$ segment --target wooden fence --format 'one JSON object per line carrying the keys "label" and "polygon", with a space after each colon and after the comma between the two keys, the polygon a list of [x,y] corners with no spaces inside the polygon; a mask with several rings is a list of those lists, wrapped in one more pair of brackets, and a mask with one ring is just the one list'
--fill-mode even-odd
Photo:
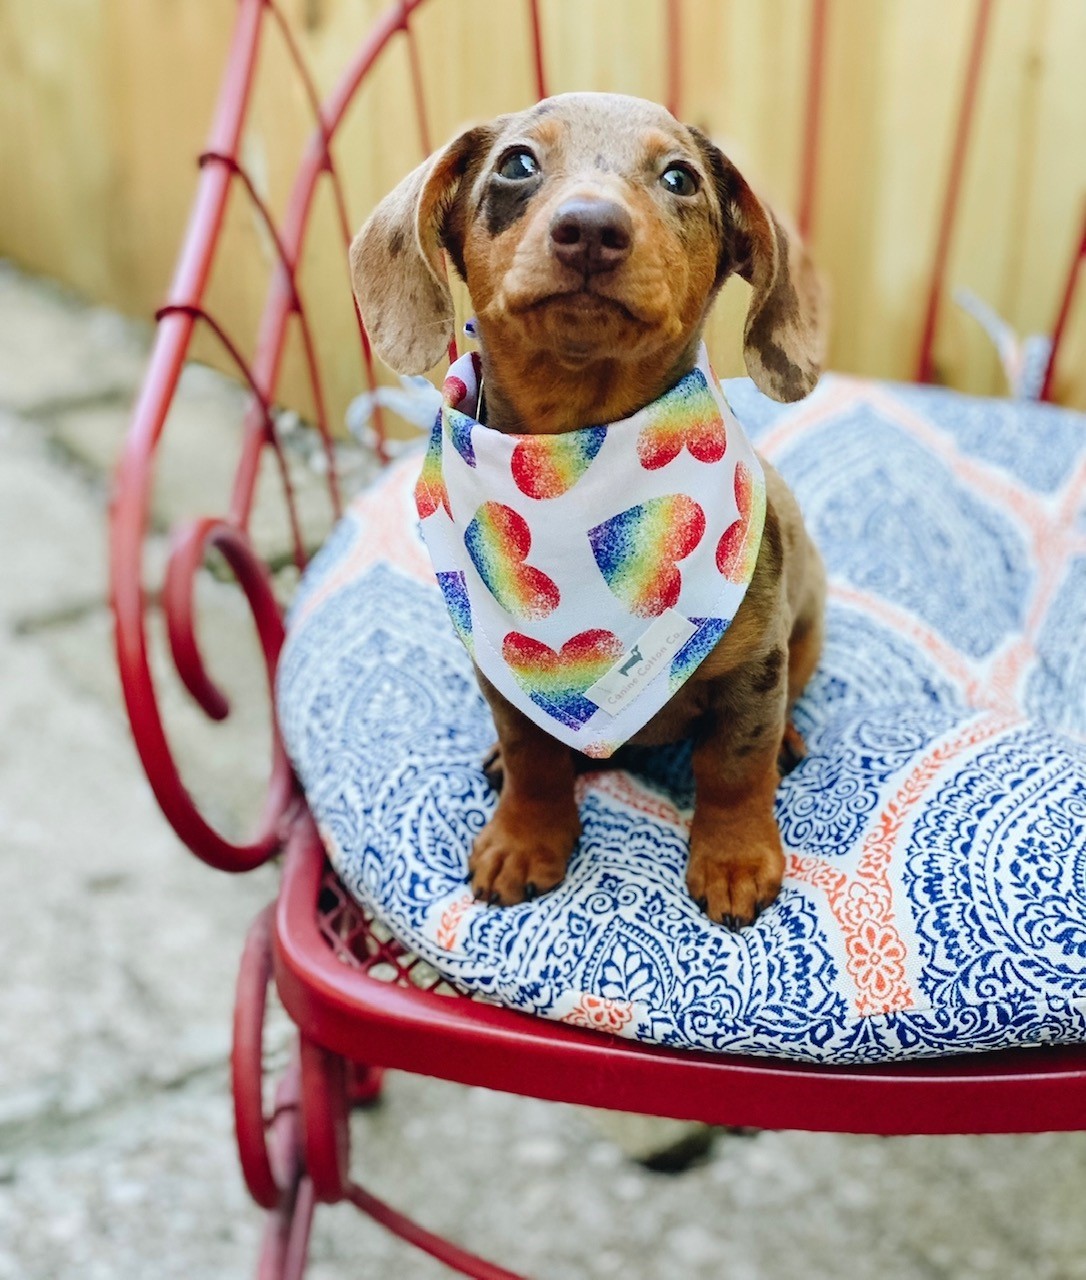
{"label": "wooden fence", "polygon": [[[0,0],[0,253],[67,282],[89,297],[148,316],[164,296],[181,239],[235,12],[230,0]],[[977,0],[828,0],[821,122],[812,211],[812,244],[833,292],[832,367],[885,377],[910,378],[915,368],[954,132],[977,13]],[[1050,329],[1081,225],[1086,189],[1086,4],[1081,0],[994,0],[981,66],[974,127],[962,171],[961,204],[949,247],[947,284],[971,288],[1023,334]],[[794,211],[799,196],[812,5],[810,0],[682,0],[682,115],[713,133],[777,205]],[[466,122],[523,105],[533,98],[525,0],[431,0],[414,18],[435,146]],[[665,6],[658,0],[541,0],[550,92],[588,87],[667,97]],[[406,46],[400,41],[382,57],[335,146],[355,222],[424,152],[411,105]],[[305,96],[278,37],[265,40],[244,160],[274,210],[281,210],[312,123]],[[343,256],[329,199],[319,198],[300,283],[318,323],[333,422],[360,385]],[[272,246],[243,200],[234,199],[209,303],[233,333],[254,333],[266,286]],[[281,0],[321,91],[331,88],[350,51],[390,0]],[[934,350],[937,379],[980,394],[1004,390],[997,361],[975,322],[943,298]],[[744,284],[728,286],[710,327],[710,346],[721,374],[739,373]],[[1059,364],[1056,398],[1086,408],[1086,299],[1079,298]],[[285,386],[305,412],[305,380],[295,352]]]}

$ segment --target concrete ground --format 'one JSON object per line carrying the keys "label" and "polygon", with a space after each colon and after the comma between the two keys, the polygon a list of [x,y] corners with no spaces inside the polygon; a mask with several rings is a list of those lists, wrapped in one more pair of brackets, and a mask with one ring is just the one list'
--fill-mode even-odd
{"label": "concrete ground", "polygon": [[[0,709],[0,1280],[161,1280],[244,1277],[251,1271],[261,1221],[244,1194],[234,1155],[226,1066],[233,977],[245,926],[275,889],[272,869],[232,880],[202,867],[179,846],[158,814],[133,752],[117,694],[104,601],[107,480],[145,359],[148,331],[75,303],[51,287],[0,267]],[[356,1174],[372,1189],[504,1264],[538,1277],[751,1278],[1086,1278],[1086,1135],[891,1140],[784,1133],[722,1136],[703,1163],[681,1175],[654,1174],[637,1165],[583,1112],[396,1074],[378,1110],[356,1118]],[[243,611],[228,588],[211,585],[205,594],[227,687],[242,690],[238,722],[211,732],[173,690],[165,697],[193,786],[225,824],[241,821],[259,790],[265,728]],[[176,512],[206,510],[236,428],[238,392],[205,370],[187,373],[156,522],[163,530]],[[448,1274],[345,1208],[318,1215],[311,1277],[437,1277]],[[289,1031],[280,1021],[271,1039],[281,1058]]]}

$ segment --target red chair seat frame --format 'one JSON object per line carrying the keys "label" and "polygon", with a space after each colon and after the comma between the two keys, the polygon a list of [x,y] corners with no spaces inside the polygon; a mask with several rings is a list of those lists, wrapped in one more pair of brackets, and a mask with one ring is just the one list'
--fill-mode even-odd
{"label": "red chair seat frame", "polygon": [[[284,854],[277,901],[258,917],[247,939],[238,983],[232,1065],[239,1153],[247,1187],[269,1216],[258,1275],[269,1278],[302,1275],[315,1203],[349,1200],[394,1231],[469,1276],[511,1276],[405,1218],[352,1181],[348,1168],[350,1108],[374,1098],[386,1066],[548,1099],[732,1125],[883,1134],[1040,1131],[1086,1129],[1086,1046],[867,1068],[808,1067],[741,1057],[654,1049],[421,987],[412,974],[415,961],[370,922],[334,878],[277,736],[263,820],[250,843],[228,842],[200,813],[183,784],[166,736],[148,652],[148,613],[162,609],[176,668],[190,693],[213,719],[225,718],[229,704],[205,671],[195,632],[194,587],[209,549],[225,557],[250,606],[272,680],[284,629],[268,571],[255,552],[249,528],[260,456],[269,449],[281,464],[295,559],[301,568],[306,557],[273,412],[288,323],[299,322],[320,432],[328,454],[329,502],[338,514],[339,495],[319,363],[297,279],[314,192],[320,180],[330,183],[345,251],[353,231],[330,146],[346,110],[377,58],[393,38],[406,40],[423,137],[426,105],[410,19],[423,0],[398,0],[368,34],[330,97],[322,104],[277,0],[240,0],[231,50],[194,207],[117,478],[111,521],[111,567],[118,661],[135,740],[156,797],[175,830],[196,855],[221,870],[244,871]],[[161,599],[146,592],[142,571],[156,453],[197,324],[212,332],[252,392],[229,512],[197,518],[176,530]],[[315,129],[278,226],[238,157],[261,37],[269,23],[278,27],[313,110]],[[276,258],[255,350],[249,359],[203,303],[230,193],[241,185],[272,236]],[[959,116],[917,372],[930,375],[932,338],[991,0],[977,0],[974,42]],[[269,1117],[262,1102],[262,1034],[268,984],[273,980],[298,1032],[296,1053]],[[812,0],[812,31],[798,222],[808,225],[814,186],[823,41],[829,0]],[[679,0],[666,0],[668,97],[675,107],[681,86]],[[1059,309],[1045,385],[1046,395],[1083,252],[1084,235]],[[537,0],[526,0],[538,94],[547,92]],[[371,388],[375,377],[363,327],[359,324],[360,373]]]}

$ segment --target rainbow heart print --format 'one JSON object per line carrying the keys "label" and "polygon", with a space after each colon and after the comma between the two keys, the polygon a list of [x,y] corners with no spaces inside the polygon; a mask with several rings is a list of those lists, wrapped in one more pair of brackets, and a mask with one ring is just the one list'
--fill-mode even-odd
{"label": "rainbow heart print", "polygon": [[682,576],[678,563],[691,554],[703,537],[706,526],[705,514],[698,503],[686,495],[675,494],[656,498],[628,509],[587,531],[596,562],[609,588],[637,617],[651,618],[676,605],[681,592]]}
{"label": "rainbow heart print", "polygon": [[531,637],[515,632],[505,636],[502,654],[520,685],[536,706],[569,727],[579,729],[599,710],[584,692],[610,670],[623,654],[623,643],[612,632],[597,629],[582,632],[568,639],[558,651]]}
{"label": "rainbow heart print", "polygon": [[673,461],[685,447],[696,460],[707,463],[719,462],[727,450],[727,432],[723,417],[711,393],[708,382],[700,369],[695,369],[680,381],[670,394],[648,408],[648,422],[640,431],[637,442],[637,453],[642,466],[650,470],[658,470]]}
{"label": "rainbow heart print", "polygon": [[742,462],[736,465],[734,480],[734,493],[738,516],[721,535],[716,552],[716,562],[720,573],[733,582],[740,583],[748,581],[753,574],[760,546],[761,534],[765,519],[766,499],[764,480],[761,474],[755,475]]}
{"label": "rainbow heart print", "polygon": [[520,439],[513,451],[511,461],[511,474],[518,489],[527,496],[542,500],[557,497],[569,491],[584,475],[602,447],[607,431],[607,427],[592,427],[555,436],[527,436]]}
{"label": "rainbow heart print", "polygon": [[524,517],[510,507],[497,502],[485,502],[478,510],[464,534],[465,545],[478,574],[501,608],[517,619],[536,619],[545,617],[557,607],[560,599],[559,589],[551,577],[525,561],[533,542],[530,527]]}
{"label": "rainbow heart print", "polygon": [[443,473],[441,440],[443,430],[442,419],[439,415],[433,426],[414,493],[416,507],[420,520],[425,520],[441,508],[451,520],[452,513]]}

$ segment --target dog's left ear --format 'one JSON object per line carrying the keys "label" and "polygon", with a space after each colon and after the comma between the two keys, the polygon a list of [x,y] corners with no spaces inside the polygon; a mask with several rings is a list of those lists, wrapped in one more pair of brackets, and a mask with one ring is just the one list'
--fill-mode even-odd
{"label": "dog's left ear", "polygon": [[788,231],[756,195],[734,165],[698,129],[690,129],[712,174],[722,218],[721,279],[735,271],[753,286],[744,333],[744,359],[751,378],[763,393],[783,403],[801,399],[813,389],[821,371],[825,348],[826,312],[824,292],[815,267],[797,233]]}

